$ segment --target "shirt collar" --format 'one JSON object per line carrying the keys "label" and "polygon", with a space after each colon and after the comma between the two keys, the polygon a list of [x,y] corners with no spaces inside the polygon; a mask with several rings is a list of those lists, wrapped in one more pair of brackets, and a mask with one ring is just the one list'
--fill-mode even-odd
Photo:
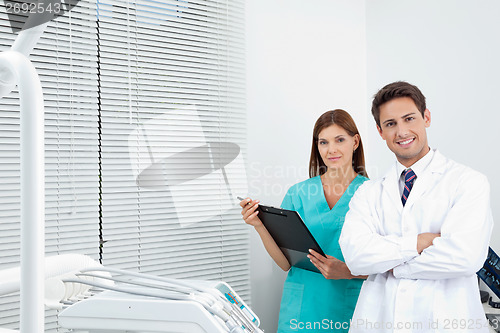
{"label": "shirt collar", "polygon": [[[422,174],[422,173],[427,167],[430,163],[435,153],[433,149],[429,149],[429,152],[416,162],[412,165],[409,168],[411,168],[414,172],[417,177]],[[398,161],[397,162],[397,166],[398,178],[407,168]]]}

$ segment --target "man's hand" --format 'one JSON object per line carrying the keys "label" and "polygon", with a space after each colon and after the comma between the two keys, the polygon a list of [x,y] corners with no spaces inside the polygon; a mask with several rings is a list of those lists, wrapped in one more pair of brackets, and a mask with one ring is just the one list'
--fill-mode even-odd
{"label": "man's hand", "polygon": [[442,235],[439,233],[423,233],[418,235],[417,240],[417,250],[420,255],[422,251],[427,248],[433,244],[433,240],[437,237],[439,237]]}

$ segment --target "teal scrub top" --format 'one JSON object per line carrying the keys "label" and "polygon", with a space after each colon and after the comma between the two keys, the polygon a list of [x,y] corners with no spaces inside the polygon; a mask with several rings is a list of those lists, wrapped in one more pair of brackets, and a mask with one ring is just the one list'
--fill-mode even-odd
{"label": "teal scrub top", "polygon": [[[328,280],[321,274],[291,266],[284,285],[278,324],[278,333],[293,332],[347,332],[363,281],[362,279],[340,280]],[[330,209],[325,197],[320,176],[314,177],[299,183],[290,188],[284,198],[281,207],[285,209],[297,211],[325,253],[338,259],[344,261],[339,242],[339,238],[346,214],[349,208],[349,203],[357,188],[368,178],[358,175],[351,183],[334,207]]]}

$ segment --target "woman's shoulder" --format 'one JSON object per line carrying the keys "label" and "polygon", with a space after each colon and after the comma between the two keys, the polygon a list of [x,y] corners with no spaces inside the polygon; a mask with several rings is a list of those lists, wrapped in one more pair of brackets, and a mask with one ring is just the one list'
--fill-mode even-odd
{"label": "woman's shoulder", "polygon": [[364,195],[370,193],[375,189],[373,188],[378,188],[381,184],[381,180],[379,179],[371,179],[361,175],[356,176],[356,181],[355,186],[352,187],[353,191],[352,195],[353,194],[360,195]]}
{"label": "woman's shoulder", "polygon": [[295,184],[290,187],[287,194],[292,195],[297,195],[301,193],[308,193],[312,191],[312,190],[317,191],[319,186],[320,188],[321,186],[320,176],[316,176],[302,181]]}
{"label": "woman's shoulder", "polygon": [[369,181],[369,178],[366,177],[360,174],[358,174],[354,179],[351,184],[347,190],[348,191],[346,192],[352,196],[365,182]]}
{"label": "woman's shoulder", "polygon": [[309,178],[302,181],[292,186],[293,187],[298,188],[302,188],[307,187],[316,186],[319,184],[321,184],[321,180],[320,176],[314,176],[316,177]]}
{"label": "woman's shoulder", "polygon": [[369,180],[369,178],[363,175],[358,173],[356,178],[360,179],[362,182]]}
{"label": "woman's shoulder", "polygon": [[352,180],[351,184],[355,186],[353,187],[357,187],[356,188],[364,184],[365,182],[370,180],[370,179],[360,174],[356,174],[358,175]]}

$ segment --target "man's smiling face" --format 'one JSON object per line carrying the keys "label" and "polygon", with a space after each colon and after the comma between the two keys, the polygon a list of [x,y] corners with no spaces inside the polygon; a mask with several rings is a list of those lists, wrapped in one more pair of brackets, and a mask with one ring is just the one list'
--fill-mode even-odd
{"label": "man's smiling face", "polygon": [[396,156],[399,162],[407,167],[412,165],[426,154],[429,150],[426,132],[426,128],[430,126],[431,118],[429,109],[426,109],[423,116],[411,98],[407,97],[401,97],[390,100],[379,107],[380,111],[380,127],[377,126],[380,136],[385,140],[388,147]]}

